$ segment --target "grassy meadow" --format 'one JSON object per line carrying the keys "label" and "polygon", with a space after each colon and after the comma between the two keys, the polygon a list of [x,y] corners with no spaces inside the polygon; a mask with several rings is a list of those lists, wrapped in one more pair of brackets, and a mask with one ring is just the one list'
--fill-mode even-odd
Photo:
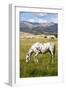
{"label": "grassy meadow", "polygon": [[50,53],[43,54],[39,54],[38,57],[39,61],[36,65],[34,62],[34,58],[32,54],[31,59],[28,64],[25,62],[26,53],[27,53],[29,49],[32,45],[33,44],[37,42],[39,42],[43,43],[51,41],[50,39],[41,37],[39,38],[24,38],[20,39],[20,48],[19,46],[20,50],[20,78],[29,77],[40,77],[44,76],[42,77],[47,76],[57,76],[58,74],[58,49],[57,45],[58,47],[57,43],[58,45],[58,40],[56,39],[53,40],[55,44],[55,51],[54,62],[53,65],[51,61],[52,59]]}

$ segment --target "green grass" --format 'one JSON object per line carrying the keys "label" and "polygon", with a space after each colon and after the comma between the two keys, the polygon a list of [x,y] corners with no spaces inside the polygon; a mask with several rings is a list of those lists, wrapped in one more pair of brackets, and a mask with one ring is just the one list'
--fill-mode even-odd
{"label": "green grass", "polygon": [[29,39],[23,38],[25,39],[20,39],[20,78],[25,77],[34,77],[49,76],[57,76],[58,74],[58,58],[57,60],[58,56],[58,54],[57,47],[58,49],[57,45],[58,47],[57,42],[58,42],[56,38],[54,41],[55,45],[55,53],[54,62],[52,65],[51,59],[52,61],[51,56],[49,53],[44,54],[40,54],[38,55],[39,63],[35,64],[34,62],[34,58],[32,54],[31,59],[29,63],[27,65],[25,61],[26,53],[27,53],[29,49],[32,45],[33,44],[36,42],[40,42],[43,43],[51,41],[49,40],[51,39],[43,38],[35,38]]}

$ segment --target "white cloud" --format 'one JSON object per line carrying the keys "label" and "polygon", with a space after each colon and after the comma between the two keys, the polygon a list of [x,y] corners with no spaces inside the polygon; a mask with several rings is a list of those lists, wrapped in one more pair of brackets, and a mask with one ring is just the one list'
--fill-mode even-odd
{"label": "white cloud", "polygon": [[39,13],[38,16],[46,16],[48,14],[46,13]]}
{"label": "white cloud", "polygon": [[35,22],[35,19],[30,19],[27,21],[31,22]]}
{"label": "white cloud", "polygon": [[38,22],[41,23],[47,23],[47,20],[39,19],[38,18]]}
{"label": "white cloud", "polygon": [[43,23],[47,23],[48,21],[43,19],[37,18],[33,18],[28,20],[30,22],[34,22]]}
{"label": "white cloud", "polygon": [[40,12],[42,13],[33,13],[31,14],[37,17],[44,16],[48,15],[48,13],[44,13]]}

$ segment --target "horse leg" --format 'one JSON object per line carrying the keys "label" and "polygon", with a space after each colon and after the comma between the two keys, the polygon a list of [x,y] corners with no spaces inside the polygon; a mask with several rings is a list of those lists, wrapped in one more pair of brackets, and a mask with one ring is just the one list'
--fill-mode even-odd
{"label": "horse leg", "polygon": [[38,52],[37,52],[34,57],[35,64],[36,63],[38,63],[38,60],[37,55],[40,53]]}
{"label": "horse leg", "polygon": [[52,63],[54,63],[54,57],[53,52],[51,52],[52,56]]}

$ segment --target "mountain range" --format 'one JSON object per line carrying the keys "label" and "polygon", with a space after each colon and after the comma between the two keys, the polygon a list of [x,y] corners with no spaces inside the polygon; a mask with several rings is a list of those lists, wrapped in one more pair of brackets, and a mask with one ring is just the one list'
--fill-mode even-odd
{"label": "mountain range", "polygon": [[22,21],[24,22],[20,22],[20,32],[30,33],[35,35],[44,34],[57,34],[58,32],[58,24],[56,23],[51,22],[49,23],[37,23]]}

